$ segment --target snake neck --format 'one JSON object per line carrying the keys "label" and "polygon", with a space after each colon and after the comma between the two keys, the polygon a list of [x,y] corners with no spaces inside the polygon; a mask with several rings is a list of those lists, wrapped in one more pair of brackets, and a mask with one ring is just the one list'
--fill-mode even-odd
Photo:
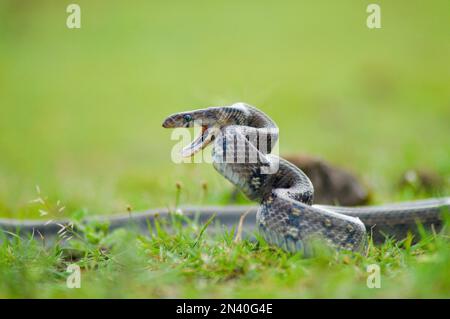
{"label": "snake neck", "polygon": [[248,105],[237,104],[232,106],[240,111],[240,119],[246,125],[234,125],[223,127],[215,140],[212,155],[214,168],[237,187],[251,200],[262,203],[276,196],[283,196],[307,204],[312,204],[313,198],[313,185],[307,176],[298,168],[286,160],[270,153],[278,139],[278,129],[274,121],[261,111]]}

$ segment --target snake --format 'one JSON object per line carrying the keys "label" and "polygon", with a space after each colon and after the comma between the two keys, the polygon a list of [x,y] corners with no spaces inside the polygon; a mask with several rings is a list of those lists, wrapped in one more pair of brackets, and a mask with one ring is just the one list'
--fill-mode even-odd
{"label": "snake", "polygon": [[301,252],[306,255],[311,255],[319,244],[323,244],[334,249],[361,252],[367,245],[368,232],[372,226],[377,225],[393,234],[406,232],[421,223],[438,227],[442,224],[442,211],[450,208],[450,197],[375,206],[355,207],[313,205],[314,188],[310,180],[302,170],[272,152],[279,136],[279,129],[272,119],[256,107],[240,102],[227,106],[211,107],[173,114],[166,118],[162,124],[163,128],[186,128],[196,126],[201,128],[200,135],[181,151],[182,157],[191,157],[212,143],[212,164],[217,171],[234,185],[251,200],[259,204],[256,214],[256,225],[264,240],[289,252]]}
{"label": "snake", "polygon": [[[216,170],[233,184],[251,200],[256,202],[256,206],[185,206],[180,210],[188,217],[198,217],[198,222],[207,222],[213,217],[221,224],[231,228],[243,221],[242,226],[249,234],[255,227],[266,242],[289,252],[300,252],[307,256],[314,255],[315,243],[324,244],[332,249],[360,252],[366,248],[368,241],[381,242],[387,238],[402,239],[411,234],[420,236],[420,229],[438,231],[444,226],[444,215],[450,210],[450,197],[433,198],[404,202],[369,206],[349,207],[314,204],[314,187],[305,173],[295,165],[276,155],[274,149],[278,140],[279,131],[277,126],[271,118],[262,111],[248,104],[240,102],[227,106],[215,106],[172,114],[163,121],[163,128],[182,129],[196,127],[200,128],[200,135],[180,151],[182,157],[192,157],[212,143],[212,164]],[[132,221],[144,231],[148,231],[148,224],[161,217],[167,217],[172,213],[171,209],[164,208],[145,211],[105,216],[88,217],[85,221],[98,220],[108,222],[110,229],[126,227]],[[60,229],[59,225],[68,223],[68,220],[57,220],[52,223],[37,220],[0,219],[0,229],[9,234],[24,234],[37,233],[44,238],[58,235]],[[245,214],[256,218],[256,225],[247,219],[241,219]]]}

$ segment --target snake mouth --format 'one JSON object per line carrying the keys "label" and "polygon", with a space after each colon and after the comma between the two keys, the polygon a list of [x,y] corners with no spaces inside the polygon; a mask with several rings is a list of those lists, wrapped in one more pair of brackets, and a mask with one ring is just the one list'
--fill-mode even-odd
{"label": "snake mouth", "polygon": [[204,148],[209,144],[210,144],[213,139],[214,135],[212,131],[208,126],[202,125],[201,128],[200,135],[189,144],[189,145],[182,149],[181,154],[184,157],[190,157]]}

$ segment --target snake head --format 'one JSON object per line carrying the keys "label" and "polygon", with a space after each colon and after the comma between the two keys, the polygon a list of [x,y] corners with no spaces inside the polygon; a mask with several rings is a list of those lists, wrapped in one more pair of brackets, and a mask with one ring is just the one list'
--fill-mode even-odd
{"label": "snake head", "polygon": [[215,136],[220,129],[217,125],[216,117],[212,116],[208,109],[201,109],[203,110],[198,110],[178,113],[171,115],[165,119],[162,125],[165,128],[187,128],[196,126],[201,128],[200,135],[196,138],[187,146],[182,151],[182,157],[189,157],[203,149],[213,141]]}

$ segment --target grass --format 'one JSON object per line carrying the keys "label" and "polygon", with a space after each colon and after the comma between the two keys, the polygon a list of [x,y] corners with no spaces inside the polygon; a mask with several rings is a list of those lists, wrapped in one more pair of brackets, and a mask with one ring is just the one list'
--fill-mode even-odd
{"label": "grass", "polygon": [[[84,226],[79,234],[64,244],[59,238],[51,245],[31,239],[14,238],[2,241],[0,252],[0,297],[24,298],[156,298],[259,298],[364,298],[373,297],[396,298],[450,298],[450,279],[447,274],[450,264],[450,246],[448,242],[448,225],[438,234],[423,233],[416,244],[411,243],[411,236],[400,243],[388,239],[382,246],[376,246],[371,243],[363,254],[341,253],[319,250],[314,258],[305,259],[299,254],[289,254],[279,249],[268,246],[258,235],[256,240],[235,242],[233,232],[224,231],[215,233],[203,232],[208,225],[200,225],[179,215],[173,215],[170,220],[161,220],[145,234],[140,234],[132,229],[120,229],[109,233],[106,224],[97,223]],[[65,283],[69,275],[66,269],[73,262],[81,267],[81,288],[68,289]],[[379,265],[381,272],[381,288],[367,288],[368,265]],[[218,226],[210,223],[209,228]]]}
{"label": "grass", "polygon": [[[244,101],[260,107],[280,125],[280,154],[303,152],[321,157],[355,172],[372,189],[373,203],[449,195],[450,150],[450,84],[449,1],[441,0],[431,2],[378,0],[382,10],[382,29],[372,31],[365,26],[367,1],[287,1],[282,5],[277,1],[136,1],[133,7],[119,1],[105,4],[81,0],[82,29],[70,30],[65,27],[66,4],[55,0],[27,1],[1,0],[0,6],[0,217],[21,218],[40,218],[42,206],[35,202],[37,184],[50,204],[60,201],[68,218],[79,212],[91,215],[172,206],[175,201],[186,204],[227,204],[232,187],[207,164],[174,164],[169,157],[174,143],[168,130],[161,129],[161,122],[169,113],[199,107]],[[201,224],[177,233],[147,237],[126,229],[112,234],[91,230],[72,241],[78,245],[77,262],[83,266],[83,289],[73,290],[65,288],[66,266],[70,261],[66,247],[20,239],[0,244],[0,297],[109,296],[267,296],[448,297],[448,243],[445,235],[426,237],[414,246],[389,241],[382,246],[370,248],[369,256],[333,255],[304,260],[258,243],[243,242],[233,245],[228,234],[204,238],[194,246]],[[417,192],[415,188],[398,188],[398,180],[406,170],[426,168],[443,177],[445,185],[436,192]],[[383,273],[382,289],[367,289],[365,265],[379,262]]]}

